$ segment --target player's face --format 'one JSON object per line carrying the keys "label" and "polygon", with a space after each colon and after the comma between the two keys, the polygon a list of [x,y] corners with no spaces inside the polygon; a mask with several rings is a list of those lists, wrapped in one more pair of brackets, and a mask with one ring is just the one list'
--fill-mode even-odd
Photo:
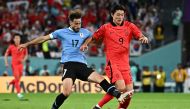
{"label": "player's face", "polygon": [[117,10],[113,15],[112,13],[113,22],[117,25],[121,25],[122,21],[123,23],[124,17],[125,12],[122,10]]}
{"label": "player's face", "polygon": [[15,45],[19,45],[21,40],[20,36],[15,36],[13,40],[14,40]]}
{"label": "player's face", "polygon": [[72,21],[70,21],[70,25],[72,29],[76,32],[78,32],[80,30],[81,26],[81,18],[79,19],[75,19]]}

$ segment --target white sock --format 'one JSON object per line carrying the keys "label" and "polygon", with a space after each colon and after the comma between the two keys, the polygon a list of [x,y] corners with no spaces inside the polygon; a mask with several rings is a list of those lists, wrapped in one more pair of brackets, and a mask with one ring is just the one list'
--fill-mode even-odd
{"label": "white sock", "polygon": [[97,103],[96,107],[101,108]]}

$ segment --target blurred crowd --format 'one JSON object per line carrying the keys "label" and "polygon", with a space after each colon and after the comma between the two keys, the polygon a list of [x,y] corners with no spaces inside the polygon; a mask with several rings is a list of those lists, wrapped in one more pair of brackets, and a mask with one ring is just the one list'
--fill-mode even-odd
{"label": "blurred crowd", "polygon": [[[142,84],[142,91],[145,92],[163,92],[167,90],[167,88],[171,88],[169,89],[172,90],[171,84],[167,86],[166,85],[166,79],[171,78],[174,83],[175,83],[173,91],[178,92],[184,92],[184,90],[188,91],[190,89],[186,89],[185,85],[186,86],[190,87],[190,64],[184,65],[180,64],[177,64],[176,68],[171,72],[165,72],[163,66],[160,66],[154,65],[151,71],[150,68],[151,70],[150,66],[144,66],[141,71],[138,65],[139,64],[131,63],[131,71],[134,83],[135,82],[141,82]],[[170,74],[169,77],[167,77],[168,75],[166,74]],[[138,87],[137,88],[138,90]]]}
{"label": "blurred crowd", "polygon": [[[63,28],[68,26],[68,21],[67,17],[70,9],[74,9],[78,8],[83,11],[83,16],[82,20],[83,22],[82,26],[89,29],[92,32],[96,31],[98,27],[105,23],[109,21],[110,19],[109,11],[111,6],[116,3],[120,3],[126,6],[127,11],[126,15],[126,19],[135,23],[143,32],[149,39],[152,47],[143,47],[143,51],[149,51],[160,46],[164,45],[165,36],[164,33],[164,26],[160,18],[160,14],[161,10],[159,6],[159,0],[36,0],[38,1],[32,0],[0,0],[0,47],[1,55],[3,55],[8,45],[10,44],[13,34],[17,33],[22,34],[22,38],[23,42],[34,38],[43,35],[50,33],[56,29]],[[59,58],[61,54],[60,53],[61,49],[60,42],[56,40],[51,40],[53,41],[46,42],[42,44],[29,47],[29,55],[32,56],[42,57],[49,58]],[[99,45],[91,44],[89,48],[89,52],[87,54],[90,56],[104,56],[103,49],[103,45]],[[181,14],[179,15],[180,8],[173,14],[174,18],[178,17],[173,23],[174,25],[172,30],[177,31]]]}

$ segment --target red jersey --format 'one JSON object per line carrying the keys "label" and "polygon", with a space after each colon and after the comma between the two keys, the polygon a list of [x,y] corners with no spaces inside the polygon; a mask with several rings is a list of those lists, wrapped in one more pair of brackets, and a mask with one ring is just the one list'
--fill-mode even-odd
{"label": "red jersey", "polygon": [[12,57],[12,62],[13,66],[15,64],[22,64],[22,62],[24,58],[28,53],[27,49],[23,49],[22,51],[18,51],[18,48],[14,45],[10,45],[7,50],[6,53],[8,53],[9,56],[9,53]]}
{"label": "red jersey", "polygon": [[139,28],[132,23],[127,21],[124,21],[122,26],[117,26],[112,23],[105,24],[102,26],[94,33],[93,38],[96,39],[103,39],[103,42],[105,46],[106,61],[108,62],[109,61],[113,64],[119,65],[121,66],[125,66],[125,68],[130,69],[129,62],[129,58],[130,42],[133,37],[133,35],[135,39],[139,39],[139,38],[142,34]]}

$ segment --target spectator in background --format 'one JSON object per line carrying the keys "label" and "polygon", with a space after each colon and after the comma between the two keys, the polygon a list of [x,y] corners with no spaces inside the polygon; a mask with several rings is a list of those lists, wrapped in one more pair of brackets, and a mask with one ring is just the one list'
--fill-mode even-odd
{"label": "spectator in background", "polygon": [[136,64],[137,70],[136,77],[136,81],[139,82],[141,81],[142,77],[141,70],[138,64]]}
{"label": "spectator in background", "polygon": [[185,81],[187,77],[187,73],[185,69],[183,69],[181,64],[178,64],[176,69],[171,73],[171,77],[176,83],[175,93],[176,92],[184,92],[184,86],[183,88],[184,81]]}
{"label": "spectator in background", "polygon": [[156,45],[155,46],[156,48],[161,46],[164,45],[164,37],[165,39],[164,34],[164,28],[162,24],[162,22],[159,22],[156,26],[154,30],[155,43]]}
{"label": "spectator in background", "polygon": [[182,13],[181,9],[178,7],[172,12],[172,26],[173,30],[174,40],[177,40],[178,34],[178,30],[181,23]]}
{"label": "spectator in background", "polygon": [[49,76],[50,74],[50,72],[47,65],[44,65],[42,70],[40,72],[40,76]]}
{"label": "spectator in background", "polygon": [[48,41],[47,41],[43,43],[42,44],[42,48],[43,54],[45,59],[50,59],[51,58],[49,48]]}
{"label": "spectator in background", "polygon": [[166,78],[166,74],[163,70],[163,68],[164,67],[160,66],[158,71],[156,71],[153,73],[154,79],[155,77],[154,84],[154,92],[164,92]]}
{"label": "spectator in background", "polygon": [[142,75],[142,86],[143,92],[150,92],[151,90],[151,75],[152,77],[150,70],[149,72],[149,67],[148,66],[144,66],[143,68]]}
{"label": "spectator in background", "polygon": [[24,72],[26,76],[33,76],[37,74],[33,74],[33,69],[31,65],[30,64],[30,60],[26,60],[26,65],[24,67]]}

